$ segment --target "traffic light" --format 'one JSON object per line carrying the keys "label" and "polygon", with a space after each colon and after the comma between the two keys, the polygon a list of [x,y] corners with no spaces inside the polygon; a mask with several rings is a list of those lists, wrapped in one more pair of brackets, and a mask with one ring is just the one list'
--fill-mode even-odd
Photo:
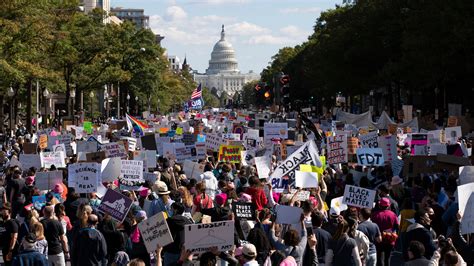
{"label": "traffic light", "polygon": [[273,96],[272,91],[272,87],[268,85],[265,85],[264,90],[264,95],[263,93],[266,102],[268,103],[266,104],[271,104]]}
{"label": "traffic light", "polygon": [[260,82],[256,84],[255,89],[257,91],[259,91],[263,89],[266,85],[266,83],[264,82]]}
{"label": "traffic light", "polygon": [[280,87],[281,85],[280,93],[281,103],[285,106],[287,106],[290,102],[290,76],[285,74],[280,77]]}

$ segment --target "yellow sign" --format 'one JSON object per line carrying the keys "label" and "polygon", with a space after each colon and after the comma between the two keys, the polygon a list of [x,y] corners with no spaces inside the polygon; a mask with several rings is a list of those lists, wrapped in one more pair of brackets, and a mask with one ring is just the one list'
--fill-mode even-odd
{"label": "yellow sign", "polygon": [[182,135],[183,133],[183,128],[179,127],[176,129],[176,134],[178,135]]}
{"label": "yellow sign", "polygon": [[39,145],[40,149],[46,149],[48,145],[48,138],[46,134],[42,134],[41,136],[40,134],[39,141]]}
{"label": "yellow sign", "polygon": [[218,157],[219,162],[220,161],[234,163],[240,163],[241,161],[241,154],[242,146],[232,145],[220,145]]}

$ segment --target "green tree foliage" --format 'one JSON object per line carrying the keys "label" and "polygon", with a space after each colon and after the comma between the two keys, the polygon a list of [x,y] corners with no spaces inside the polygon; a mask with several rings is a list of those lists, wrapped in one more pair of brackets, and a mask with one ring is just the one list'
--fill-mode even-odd
{"label": "green tree foliage", "polygon": [[242,95],[241,100],[243,105],[244,104],[247,108],[251,106],[256,106],[257,100],[257,94],[255,88],[259,81],[249,81],[251,82],[247,82],[243,87],[242,91]]}

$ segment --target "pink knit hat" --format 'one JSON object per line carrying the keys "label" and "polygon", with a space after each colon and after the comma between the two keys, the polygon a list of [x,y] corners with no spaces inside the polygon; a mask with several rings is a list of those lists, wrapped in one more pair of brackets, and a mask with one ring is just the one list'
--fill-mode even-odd
{"label": "pink knit hat", "polygon": [[292,256],[289,256],[283,260],[280,264],[280,266],[297,266],[297,264],[295,260]]}

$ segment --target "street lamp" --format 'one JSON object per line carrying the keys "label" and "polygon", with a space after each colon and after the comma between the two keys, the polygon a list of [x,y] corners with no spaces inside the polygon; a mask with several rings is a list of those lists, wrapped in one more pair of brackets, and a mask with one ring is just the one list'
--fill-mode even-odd
{"label": "street lamp", "polygon": [[47,125],[47,110],[48,106],[47,106],[46,101],[48,98],[48,104],[49,106],[49,96],[50,94],[46,87],[44,91],[43,90],[44,101],[44,105],[45,109],[44,113],[43,120],[44,125]]}
{"label": "street lamp", "polygon": [[71,116],[73,120],[73,124],[75,125],[75,102],[76,92],[73,84],[71,87],[70,94],[71,102],[72,100]]}
{"label": "street lamp", "polygon": [[129,113],[129,104],[130,96],[127,92],[126,100],[127,98],[127,113]]}
{"label": "street lamp", "polygon": [[90,101],[91,111],[90,110],[91,117],[91,121],[93,118],[93,104],[92,100],[93,102],[94,93],[92,90],[89,95],[90,97]]}
{"label": "street lamp", "polygon": [[[13,110],[14,104],[11,104],[10,107],[10,130],[13,130],[13,126],[12,123],[14,108]],[[14,102],[14,97],[15,93],[12,87],[9,87],[8,92],[7,90],[7,94]]]}
{"label": "street lamp", "polygon": [[135,107],[136,111],[137,116],[139,112],[138,111],[139,107],[138,102],[138,96],[135,96],[135,105],[136,109]]}

